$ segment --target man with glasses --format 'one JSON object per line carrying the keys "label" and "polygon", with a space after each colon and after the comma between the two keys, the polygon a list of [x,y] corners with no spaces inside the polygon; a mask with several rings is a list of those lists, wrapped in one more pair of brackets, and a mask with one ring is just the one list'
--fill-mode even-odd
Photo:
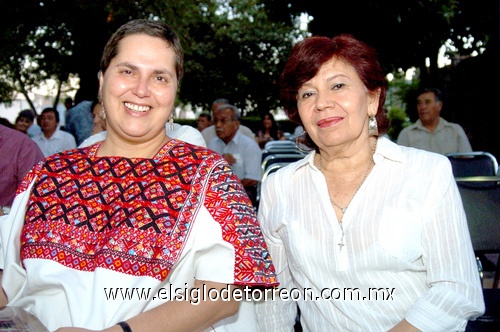
{"label": "man with glasses", "polygon": [[261,151],[258,144],[252,139],[242,134],[238,129],[240,125],[239,116],[239,111],[235,106],[228,104],[224,104],[219,106],[213,114],[213,121],[217,137],[213,138],[208,145],[209,148],[221,154],[229,164],[242,183],[255,207],[256,205],[256,191],[257,185],[261,178]]}
{"label": "man with glasses", "polygon": [[[216,137],[216,133],[214,125],[212,121],[212,124],[201,131],[201,133],[207,145]],[[219,98],[212,102],[211,108],[212,116],[215,112],[219,106],[226,104],[230,104],[228,99],[223,98]],[[247,136],[253,139],[255,138],[255,135],[251,129],[245,126],[240,123],[238,131]]]}

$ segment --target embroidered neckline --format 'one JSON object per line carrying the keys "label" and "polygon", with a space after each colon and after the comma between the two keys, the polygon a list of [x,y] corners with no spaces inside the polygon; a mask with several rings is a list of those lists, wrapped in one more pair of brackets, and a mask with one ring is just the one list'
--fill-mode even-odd
{"label": "embroidered neckline", "polygon": [[[139,157],[131,158],[126,158],[129,159],[159,159],[163,158],[165,154],[173,148],[173,147],[181,142],[173,138],[172,138],[161,147],[155,155],[151,158],[137,158]],[[88,156],[91,157],[98,157],[97,153],[103,142],[104,141],[101,141],[94,144],[89,147]],[[103,158],[111,157],[120,158],[125,158],[127,157],[117,156],[103,156]]]}

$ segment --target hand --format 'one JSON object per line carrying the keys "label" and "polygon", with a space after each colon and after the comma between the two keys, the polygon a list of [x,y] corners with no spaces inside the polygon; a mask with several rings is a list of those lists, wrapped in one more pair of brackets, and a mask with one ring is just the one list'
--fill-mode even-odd
{"label": "hand", "polygon": [[421,331],[404,319],[402,321],[389,330],[389,332],[419,332]]}
{"label": "hand", "polygon": [[225,160],[226,160],[229,165],[231,165],[235,163],[236,163],[237,160],[236,159],[232,154],[228,153],[222,155]]}

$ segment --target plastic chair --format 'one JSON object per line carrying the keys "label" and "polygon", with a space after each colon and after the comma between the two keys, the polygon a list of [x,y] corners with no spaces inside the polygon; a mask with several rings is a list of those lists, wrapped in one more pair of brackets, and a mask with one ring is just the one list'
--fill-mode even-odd
{"label": "plastic chair", "polygon": [[452,164],[453,173],[455,177],[480,176],[495,176],[498,172],[498,163],[495,157],[490,153],[482,151],[474,151],[476,152],[460,153],[451,153],[446,155]]}
{"label": "plastic chair", "polygon": [[[493,331],[495,327],[500,327],[500,307],[498,307],[500,291],[498,287],[500,276],[500,185],[498,185],[499,176],[478,176],[470,177],[456,178],[461,195],[466,214],[473,247],[477,257],[490,253],[499,254],[494,272],[493,289],[487,288],[483,288],[483,293],[486,306],[485,314],[474,321],[469,322],[466,331]],[[478,181],[482,184],[487,182],[489,178],[489,186],[471,186],[471,182]],[[482,264],[478,258],[478,267],[482,282],[483,278]]]}
{"label": "plastic chair", "polygon": [[295,142],[288,140],[275,140],[273,141],[269,141],[265,143],[264,149],[277,148],[282,149],[297,148]]}
{"label": "plastic chair", "polygon": [[274,173],[275,172],[281,168],[289,164],[288,162],[283,162],[285,163],[277,163],[273,164],[268,167],[267,168],[263,174],[261,182],[264,182],[270,174]]}
{"label": "plastic chair", "polygon": [[[466,330],[468,332],[491,331],[497,331],[500,326],[500,289],[498,289],[500,277],[500,185],[498,184],[499,176],[477,176],[475,177],[466,177],[458,178],[457,184],[460,192],[467,219],[469,230],[474,251],[477,257],[486,254],[498,254],[494,275],[493,284],[492,288],[485,288],[483,283],[483,293],[486,309],[485,313],[474,321],[469,321]],[[478,268],[482,283],[483,281],[483,270],[481,262],[478,257]],[[483,184],[490,182],[487,186],[483,185],[474,187],[470,184],[477,180]]]}
{"label": "plastic chair", "polygon": [[[493,287],[498,288],[500,277],[500,185],[498,184],[499,176],[490,177],[489,186],[470,186],[474,182],[474,178],[463,178],[457,181],[467,219],[473,247],[476,255],[491,253],[499,254],[494,278]],[[486,183],[487,177],[481,177],[482,183]]]}
{"label": "plastic chair", "polygon": [[292,153],[293,154],[287,153],[289,154],[273,154],[269,155],[263,160],[261,165],[262,173],[263,174],[264,174],[267,168],[274,164],[279,163],[289,163],[297,161],[301,159],[306,155],[302,154],[298,154]]}
{"label": "plastic chair", "polygon": [[[498,164],[496,158],[490,153],[482,151],[474,151],[476,152],[460,153],[452,153],[446,155],[450,161],[455,178],[475,177],[482,176],[493,176],[497,175],[498,169]],[[476,180],[464,182],[464,185],[472,187],[490,187],[496,183],[489,181],[482,181],[476,178]]]}
{"label": "plastic chair", "polygon": [[266,157],[270,155],[277,154],[299,154],[303,155],[305,154],[298,149],[294,147],[292,148],[277,148],[270,147],[272,148],[262,150],[262,161],[265,160]]}
{"label": "plastic chair", "polygon": [[257,202],[261,201],[260,200],[260,195],[262,183],[266,180],[269,175],[275,172],[281,168],[289,164],[289,162],[284,162],[280,163],[276,163],[271,165],[264,171],[261,181],[260,180],[257,186]]}

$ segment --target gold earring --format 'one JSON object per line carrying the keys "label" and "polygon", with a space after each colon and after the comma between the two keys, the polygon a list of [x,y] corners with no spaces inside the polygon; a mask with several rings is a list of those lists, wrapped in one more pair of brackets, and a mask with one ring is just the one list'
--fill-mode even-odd
{"label": "gold earring", "polygon": [[102,119],[105,120],[106,120],[107,116],[106,118],[106,111],[104,107],[103,103],[101,103],[102,109]]}

